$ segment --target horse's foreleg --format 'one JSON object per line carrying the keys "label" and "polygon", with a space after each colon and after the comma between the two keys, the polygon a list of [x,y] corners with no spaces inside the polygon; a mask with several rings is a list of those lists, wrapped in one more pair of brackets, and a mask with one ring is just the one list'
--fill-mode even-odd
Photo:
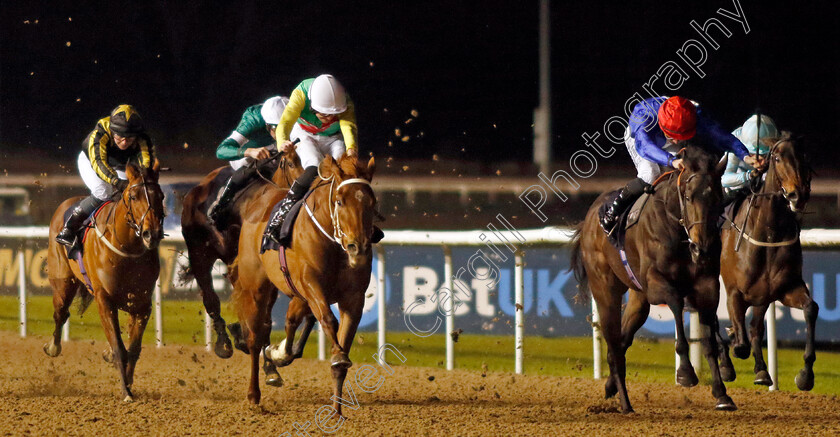
{"label": "horse's foreleg", "polygon": [[220,301],[212,286],[212,267],[215,260],[203,259],[207,256],[199,255],[193,255],[196,251],[191,251],[191,267],[197,283],[201,292],[204,307],[213,322],[214,331],[216,332],[217,338],[214,348],[214,352],[221,358],[230,358],[233,353],[232,345],[226,331],[226,325],[225,321],[220,314],[221,312]]}
{"label": "horse's foreleg", "polygon": [[48,356],[53,357],[58,356],[61,352],[61,335],[62,327],[69,317],[69,308],[78,289],[79,283],[75,278],[68,278],[64,279],[51,279],[50,282],[53,289],[53,300],[54,312],[53,316],[55,325],[52,341],[44,345],[43,349]]}
{"label": "horse's foreleg", "polygon": [[[301,354],[305,343],[311,330],[314,319],[308,306],[305,301],[295,296],[291,300],[286,314],[285,327],[286,338],[278,345],[272,345],[267,348],[267,353],[275,364],[282,367],[289,365],[297,358],[302,355],[296,355],[293,346]],[[302,320],[305,320],[304,329],[299,340],[295,343],[295,338],[296,332]]]}
{"label": "horse's foreleg", "polygon": [[341,321],[339,326],[338,337],[341,347],[341,351],[338,356],[334,355],[332,361],[332,375],[335,383],[334,390],[334,402],[333,406],[340,416],[342,413],[342,405],[338,401],[343,396],[343,386],[346,376],[348,368],[353,365],[349,358],[349,353],[362,315],[364,303],[364,294],[358,295],[339,303],[340,317]]}
{"label": "horse's foreleg", "polygon": [[[745,359],[749,357],[750,347],[745,319],[748,306],[737,289],[732,289],[732,292],[728,292],[727,301],[727,305],[732,325],[732,331],[731,333],[733,354],[740,359]],[[726,289],[729,290],[729,284]]]}
{"label": "horse's foreleg", "polygon": [[769,305],[753,306],[753,313],[750,325],[750,341],[755,364],[754,365],[754,371],[755,377],[754,384],[758,385],[771,386],[773,382],[771,377],[767,371],[767,366],[763,356],[762,345],[764,339],[765,329],[765,315]]}
{"label": "horse's foreleg", "polygon": [[138,314],[133,313],[129,315],[128,327],[129,333],[129,346],[127,350],[126,381],[126,385],[131,388],[133,384],[133,377],[138,359],[140,355],[142,347],[142,338],[151,313],[151,308],[147,308],[149,309]]}
{"label": "horse's foreleg", "polygon": [[716,410],[733,411],[737,408],[731,398],[727,395],[720,368],[717,361],[719,353],[718,349],[719,323],[716,313],[716,305],[710,301],[708,305],[703,309],[698,308],[701,323],[706,327],[702,340],[703,349],[709,366],[712,377],[712,393],[716,400]]}
{"label": "horse's foreleg", "polygon": [[303,354],[304,348],[308,340],[308,338],[313,328],[315,321],[315,317],[311,313],[304,318],[304,319],[300,337],[295,341],[293,348],[291,352],[294,358],[301,358]]}
{"label": "horse's foreleg", "polygon": [[729,348],[725,340],[723,339],[718,330],[714,333],[718,342],[719,350],[719,356],[721,378],[726,382],[731,382],[735,380],[737,376],[733,364],[729,355]]}
{"label": "horse's foreleg", "polygon": [[[331,363],[333,366],[338,365],[343,365],[345,361],[349,363],[349,359],[346,352],[338,338],[338,334],[339,324],[329,305],[323,298],[324,294],[322,290],[315,289],[311,294],[311,298],[309,302],[309,306],[315,316],[318,320],[324,333],[333,342]],[[311,284],[318,284],[314,279],[309,282]]]}
{"label": "horse's foreleg", "polygon": [[806,321],[807,336],[806,341],[806,348],[804,356],[804,361],[805,365],[796,376],[795,381],[797,387],[801,390],[807,391],[812,389],[814,385],[814,381],[813,364],[816,358],[815,349],[815,324],[818,316],[819,308],[817,304],[813,301],[807,288],[804,283],[801,283],[783,297],[782,303],[789,307],[799,308],[803,310]]}
{"label": "horse's foreleg", "polygon": [[248,324],[255,327],[248,330],[246,340],[251,360],[251,370],[248,393],[247,397],[250,402],[254,404],[260,404],[261,392],[259,386],[259,371],[260,353],[263,347],[261,339],[261,334],[257,328],[257,319]]}
{"label": "horse's foreleg", "polygon": [[133,396],[127,384],[128,383],[126,375],[127,352],[124,345],[121,337],[117,310],[108,297],[104,290],[99,290],[96,294],[100,317],[104,332],[111,348],[114,364],[119,373],[124,402],[133,402]]}
{"label": "horse's foreleg", "polygon": [[641,292],[631,289],[628,296],[628,302],[624,310],[621,327],[622,341],[622,347],[625,353],[632,344],[635,334],[647,320],[650,310],[650,305],[645,297]]}
{"label": "horse's foreleg", "polygon": [[675,350],[680,358],[680,365],[677,371],[676,382],[685,387],[692,387],[698,384],[699,380],[690,361],[689,352],[689,347],[684,327],[684,319],[683,315],[684,303],[683,299],[679,298],[673,298],[667,303],[674,316],[676,332]]}

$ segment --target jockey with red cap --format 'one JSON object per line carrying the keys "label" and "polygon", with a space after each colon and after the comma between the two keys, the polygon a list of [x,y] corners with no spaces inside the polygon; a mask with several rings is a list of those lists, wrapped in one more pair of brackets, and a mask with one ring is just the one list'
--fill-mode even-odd
{"label": "jockey with red cap", "polygon": [[750,154],[740,140],[704,114],[695,102],[679,96],[669,98],[663,97],[650,98],[636,104],[629,120],[629,125],[625,133],[625,143],[637,170],[637,178],[627,184],[608,208],[600,224],[607,233],[611,232],[619,216],[661,173],[660,166],[682,169],[682,161],[675,156],[683,146],[683,142],[699,136],[706,140],[700,143],[713,147],[715,153],[731,152],[747,164],[754,166],[757,162],[755,156]]}

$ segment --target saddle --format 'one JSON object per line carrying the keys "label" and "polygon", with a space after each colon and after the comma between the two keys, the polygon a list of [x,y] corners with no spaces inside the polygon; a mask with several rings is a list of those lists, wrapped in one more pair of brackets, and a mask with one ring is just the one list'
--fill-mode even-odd
{"label": "saddle", "polygon": [[[607,236],[608,240],[617,250],[622,251],[624,248],[626,231],[638,223],[642,211],[651,195],[647,191],[634,201],[631,207],[622,211],[617,221],[612,233]],[[603,219],[609,205],[613,203],[621,190],[615,190],[608,195],[599,209],[599,219]]]}
{"label": "saddle", "polygon": [[[112,202],[110,199],[102,204],[89,216],[83,221],[81,226],[74,237],[76,237],[73,246],[67,249],[68,258],[75,258],[83,253],[83,245],[88,233],[93,226],[94,219],[97,217],[105,206]],[[72,212],[81,202],[81,200],[74,203],[66,210],[65,210],[63,219],[65,223],[72,213]]]}

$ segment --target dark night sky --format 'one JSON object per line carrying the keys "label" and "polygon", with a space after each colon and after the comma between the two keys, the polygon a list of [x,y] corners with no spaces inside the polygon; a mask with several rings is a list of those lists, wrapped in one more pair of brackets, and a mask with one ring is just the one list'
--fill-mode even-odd
{"label": "dark night sky", "polygon": [[[356,102],[362,149],[400,158],[459,158],[478,161],[531,160],[531,114],[537,103],[537,1],[498,2],[274,2],[259,4],[224,2],[87,2],[5,1],[0,8],[0,148],[37,148],[37,155],[72,156],[86,134],[115,105],[125,102],[137,105],[161,151],[173,156],[185,141],[190,143],[189,153],[212,156],[216,145],[235,127],[244,108],[275,94],[288,94],[300,80],[326,71],[335,74],[345,85]],[[733,10],[732,0],[697,2],[555,2],[552,6],[552,71],[555,160],[562,161],[581,146],[580,133],[598,130],[609,116],[621,113],[623,104],[665,61],[680,61],[675,52],[688,38],[698,38],[688,22],[717,16],[733,33],[731,38],[719,37],[720,50],[710,51],[703,80],[694,73],[678,92],[700,101],[727,126],[735,127],[758,105],[783,127],[808,135],[810,152],[838,159],[839,58],[836,2],[741,2],[752,31],[746,35],[738,23],[715,14],[718,7]],[[404,144],[393,135],[398,126],[413,139]],[[413,108],[421,114],[414,123],[403,125]],[[617,157],[630,161],[623,150]]]}

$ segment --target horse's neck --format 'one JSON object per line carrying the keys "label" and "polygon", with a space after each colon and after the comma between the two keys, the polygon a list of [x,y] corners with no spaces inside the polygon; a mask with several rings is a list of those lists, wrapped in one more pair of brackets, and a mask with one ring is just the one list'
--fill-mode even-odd
{"label": "horse's neck", "polygon": [[774,166],[768,172],[761,190],[755,201],[749,216],[749,230],[753,238],[758,238],[770,232],[786,235],[793,231],[798,231],[798,220],[795,214],[788,209],[788,202],[772,188],[780,186]]}
{"label": "horse's neck", "polygon": [[[334,236],[334,226],[331,214],[330,195],[332,187],[329,183],[323,183],[315,186],[308,197],[304,200],[309,207],[317,223],[313,222],[312,217],[307,220],[305,225],[312,227],[305,232],[314,232],[318,237],[318,241],[325,246],[335,246],[335,242],[327,238],[318,228],[319,223],[321,227],[332,239]],[[309,217],[309,212],[305,214]]]}
{"label": "horse's neck", "polygon": [[104,235],[116,248],[128,251],[143,244],[141,239],[128,224],[127,218],[128,214],[128,210],[121,198],[111,203],[111,211],[102,211],[102,216],[105,218]]}

